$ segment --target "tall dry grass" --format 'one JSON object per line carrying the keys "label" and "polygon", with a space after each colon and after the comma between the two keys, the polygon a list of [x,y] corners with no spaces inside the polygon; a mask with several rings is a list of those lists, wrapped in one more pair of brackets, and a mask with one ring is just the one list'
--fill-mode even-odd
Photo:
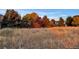
{"label": "tall dry grass", "polygon": [[79,48],[79,27],[55,27],[51,28],[35,28],[31,29],[21,28],[23,29],[17,28],[8,28],[0,29],[0,48],[15,49],[22,48],[20,49],[29,48],[33,48],[34,50],[34,48],[38,49],[42,48],[43,49],[52,48],[56,49],[54,48]]}

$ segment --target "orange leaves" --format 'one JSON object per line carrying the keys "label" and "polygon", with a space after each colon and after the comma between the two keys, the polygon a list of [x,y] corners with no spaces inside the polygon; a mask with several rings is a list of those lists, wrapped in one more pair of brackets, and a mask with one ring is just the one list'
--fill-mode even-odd
{"label": "orange leaves", "polygon": [[50,22],[48,18],[46,17],[48,16],[44,16],[43,18],[43,22],[42,23],[43,27],[51,27],[50,24]]}
{"label": "orange leaves", "polygon": [[35,13],[30,13],[32,14],[26,14],[23,18],[23,20],[32,21],[36,21],[37,20],[39,16]]}
{"label": "orange leaves", "polygon": [[55,24],[55,20],[53,18],[50,22],[50,26],[52,27],[57,26]]}
{"label": "orange leaves", "polygon": [[35,28],[41,28],[41,25],[40,24],[36,22],[37,23],[32,23],[32,27]]}
{"label": "orange leaves", "polygon": [[34,20],[32,21],[36,21],[37,20],[39,16],[35,13],[34,12],[30,14],[30,17]]}
{"label": "orange leaves", "polygon": [[79,26],[79,15],[76,15],[72,17],[67,17],[66,21],[66,25],[69,26]]}
{"label": "orange leaves", "polygon": [[73,18],[72,25],[79,26],[79,15],[75,15],[77,16],[73,16]]}
{"label": "orange leaves", "polygon": [[41,19],[37,14],[33,12],[34,13],[28,14],[26,14],[23,18],[23,20],[25,20],[29,22],[31,22],[31,27],[36,28],[40,28],[41,26],[41,24],[40,19]]}
{"label": "orange leaves", "polygon": [[[61,16],[58,21],[55,21],[54,19],[52,19],[51,20],[47,16],[45,16],[42,18],[37,13],[33,12],[29,14],[27,14],[25,16],[23,16],[23,18],[21,18],[21,16],[16,11],[12,9],[12,10],[7,10],[4,16],[3,16],[3,19],[5,22],[7,26],[8,24],[12,24],[14,26],[16,25],[13,22],[15,22],[16,23],[18,21],[18,23],[17,23],[20,26],[20,25],[24,24],[25,21],[26,25],[23,25],[26,26],[27,25],[29,27],[28,25],[30,25],[30,27],[33,27],[36,28],[36,27],[39,28],[39,27],[47,27],[48,29],[49,27],[62,26],[62,27],[64,26],[67,25],[67,26],[79,26],[79,15],[76,15],[72,17],[67,17],[66,22],[64,20]],[[9,23],[12,22],[12,23]],[[9,22],[9,21],[11,21]],[[7,22],[6,21],[7,21]],[[12,23],[13,23],[13,24]]]}

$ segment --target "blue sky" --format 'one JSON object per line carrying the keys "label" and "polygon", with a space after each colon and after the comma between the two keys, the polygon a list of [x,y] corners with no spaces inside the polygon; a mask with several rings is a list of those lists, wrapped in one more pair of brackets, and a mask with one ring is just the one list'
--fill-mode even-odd
{"label": "blue sky", "polygon": [[[21,17],[22,16],[29,13],[36,12],[39,16],[43,17],[45,15],[49,16],[48,17],[48,18],[58,20],[60,18],[58,17],[63,17],[64,19],[68,16],[70,16],[79,15],[79,9],[15,9],[20,15],[21,13]],[[3,14],[4,16],[6,9],[0,9],[0,14]]]}

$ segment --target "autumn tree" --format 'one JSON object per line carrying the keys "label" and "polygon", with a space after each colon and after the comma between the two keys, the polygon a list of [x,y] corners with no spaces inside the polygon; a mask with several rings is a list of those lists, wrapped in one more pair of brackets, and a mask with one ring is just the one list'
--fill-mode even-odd
{"label": "autumn tree", "polygon": [[35,28],[41,28],[42,27],[41,24],[41,17],[37,17],[39,18],[37,20],[32,22],[32,27]]}
{"label": "autumn tree", "polygon": [[41,28],[40,24],[37,22],[33,22],[32,24],[32,28]]}
{"label": "autumn tree", "polygon": [[73,19],[70,15],[68,18],[67,16],[66,23],[67,26],[72,26],[72,23]]}
{"label": "autumn tree", "polygon": [[21,17],[16,11],[12,9],[8,9],[7,11],[6,9],[6,12],[4,16],[4,19],[7,20],[12,20],[10,21],[14,20],[12,21],[16,20],[20,20],[21,18]]}
{"label": "autumn tree", "polygon": [[7,27],[6,26],[10,27],[17,26],[18,25],[20,20],[21,20],[21,16],[14,10],[13,9],[10,9],[6,10],[6,12],[4,16],[3,23],[3,27]]}
{"label": "autumn tree", "polygon": [[53,27],[57,26],[55,24],[55,20],[53,18],[50,22],[50,26]]}
{"label": "autumn tree", "polygon": [[60,16],[58,25],[61,26],[65,26],[64,21],[65,20],[61,17]]}
{"label": "autumn tree", "polygon": [[30,14],[27,14],[23,17],[23,21],[24,19],[30,26],[31,24],[31,27],[35,28],[40,27],[39,20],[40,22],[39,17],[37,14],[37,13],[34,12]]}
{"label": "autumn tree", "polygon": [[77,15],[73,16],[73,18],[72,25],[75,26],[79,26],[79,15]]}
{"label": "autumn tree", "polygon": [[48,16],[44,16],[43,19],[42,26],[45,27],[51,27],[50,24],[50,22],[48,18],[46,17]]}
{"label": "autumn tree", "polygon": [[33,12],[34,13],[26,14],[23,18],[23,20],[32,21],[33,21],[37,20],[39,16],[38,17],[37,13]]}

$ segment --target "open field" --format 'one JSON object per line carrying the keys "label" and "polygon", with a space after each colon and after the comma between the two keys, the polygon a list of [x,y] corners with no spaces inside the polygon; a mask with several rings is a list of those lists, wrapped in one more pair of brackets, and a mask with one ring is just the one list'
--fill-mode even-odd
{"label": "open field", "polygon": [[79,27],[55,27],[51,28],[35,28],[31,29],[21,28],[23,29],[17,28],[8,28],[0,29],[0,48],[8,48],[9,49],[10,48],[15,49],[16,47],[16,49],[20,48],[24,48],[22,49],[27,48],[34,48],[32,49],[37,48],[35,49],[39,48],[37,49],[43,48],[41,49],[54,48],[79,48]]}

